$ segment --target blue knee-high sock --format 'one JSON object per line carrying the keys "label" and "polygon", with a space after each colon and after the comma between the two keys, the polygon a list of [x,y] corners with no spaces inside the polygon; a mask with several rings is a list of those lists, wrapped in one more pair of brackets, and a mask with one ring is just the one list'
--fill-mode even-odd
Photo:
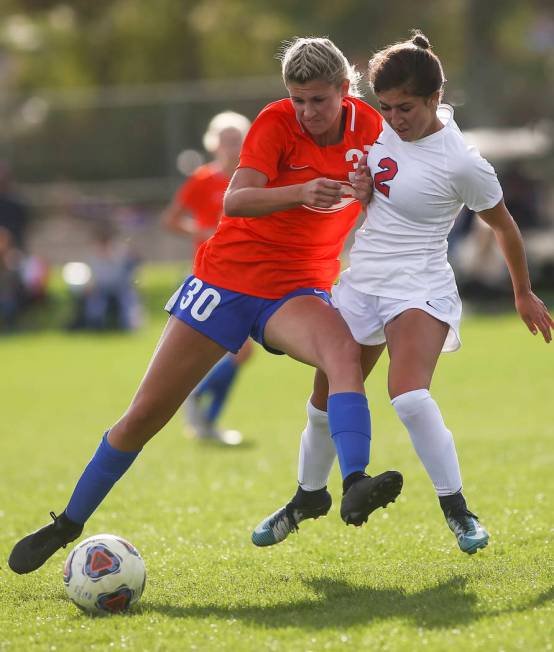
{"label": "blue knee-high sock", "polygon": [[363,472],[369,463],[371,432],[370,415],[367,400],[363,394],[352,392],[332,394],[328,399],[328,412],[329,426],[337,453],[343,479],[356,471]]}
{"label": "blue knee-high sock", "polygon": [[65,510],[66,516],[75,523],[84,524],[99,505],[114,485],[130,466],[140,451],[130,452],[121,451],[112,447],[107,440],[107,433],[105,433],[100,444],[91,460],[85,469],[76,486]]}
{"label": "blue knee-high sock", "polygon": [[238,368],[233,355],[228,354],[216,365],[213,368],[197,387],[192,394],[199,396],[205,393],[210,393],[212,397],[210,404],[206,411],[206,418],[209,423],[215,422],[222,409],[230,389],[237,375]]}

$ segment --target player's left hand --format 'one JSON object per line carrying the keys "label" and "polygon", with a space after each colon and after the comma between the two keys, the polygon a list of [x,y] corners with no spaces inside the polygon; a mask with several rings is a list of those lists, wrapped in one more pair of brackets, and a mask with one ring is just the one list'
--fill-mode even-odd
{"label": "player's left hand", "polygon": [[536,296],[533,292],[530,291],[522,295],[516,296],[515,303],[517,311],[521,318],[527,326],[530,332],[535,335],[540,331],[545,341],[549,343],[552,338],[551,329],[554,328],[554,323],[546,306],[540,298]]}
{"label": "player's left hand", "polygon": [[353,191],[352,195],[357,199],[358,199],[364,208],[368,205],[373,193],[373,182],[367,162],[367,156],[364,156],[361,160],[355,172],[355,176],[353,184]]}

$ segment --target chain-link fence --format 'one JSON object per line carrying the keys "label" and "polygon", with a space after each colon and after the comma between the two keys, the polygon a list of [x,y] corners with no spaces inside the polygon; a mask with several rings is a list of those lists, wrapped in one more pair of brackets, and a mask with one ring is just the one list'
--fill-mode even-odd
{"label": "chain-link fence", "polygon": [[[0,105],[0,156],[9,162],[19,189],[33,216],[29,237],[30,248],[56,264],[78,256],[90,238],[90,227],[100,220],[114,220],[126,238],[130,238],[148,260],[180,258],[187,254],[186,244],[164,233],[157,222],[160,209],[168,201],[188,170],[205,156],[202,146],[202,136],[211,117],[222,110],[233,110],[253,118],[265,104],[283,96],[284,90],[280,77],[216,81],[190,82],[180,85],[105,88],[95,91],[47,92],[31,97],[4,97]],[[178,155],[184,151],[189,154],[181,159],[181,171],[177,166]]]}

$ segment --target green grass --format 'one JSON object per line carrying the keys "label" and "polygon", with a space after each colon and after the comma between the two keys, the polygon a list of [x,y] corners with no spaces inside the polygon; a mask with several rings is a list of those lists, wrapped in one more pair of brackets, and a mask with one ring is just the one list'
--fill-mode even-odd
{"label": "green grass", "polygon": [[[310,368],[259,351],[240,377],[223,422],[246,433],[246,446],[228,451],[184,438],[177,417],[144,450],[137,462],[87,524],[85,535],[110,531],[130,539],[142,553],[148,568],[147,588],[140,604],[127,616],[88,618],[66,599],[62,581],[63,552],[56,555],[39,572],[19,577],[10,572],[5,561],[14,542],[23,534],[47,521],[48,510],[62,510],[82,467],[90,457],[102,433],[126,407],[154,347],[164,319],[158,311],[140,333],[129,335],[66,335],[52,331],[0,339],[2,415],[0,441],[0,650],[19,650],[274,650],[469,651],[550,650],[554,639],[553,505],[554,481],[552,375],[554,349],[529,336],[515,317],[470,317],[464,322],[462,352],[442,359],[432,390],[457,441],[467,497],[492,534],[489,548],[471,557],[462,555],[446,527],[430,484],[385,393],[386,360],[382,360],[367,387],[373,411],[374,436],[371,472],[395,467],[405,474],[405,489],[397,504],[375,513],[364,528],[345,528],[338,514],[340,483],[335,469],[330,486],[336,502],[327,518],[302,524],[300,534],[271,549],[256,549],[250,542],[250,531],[262,517],[282,504],[295,489],[297,446],[312,375]],[[162,301],[176,283],[175,270],[166,270],[143,282],[149,305]]]}

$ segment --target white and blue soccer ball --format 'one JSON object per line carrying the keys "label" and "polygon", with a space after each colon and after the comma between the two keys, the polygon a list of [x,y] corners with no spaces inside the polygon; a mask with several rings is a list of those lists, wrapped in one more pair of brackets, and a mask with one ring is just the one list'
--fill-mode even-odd
{"label": "white and blue soccer ball", "polygon": [[77,545],[69,554],[64,566],[64,584],[69,598],[80,608],[89,613],[101,614],[122,612],[127,610],[140,599],[145,587],[146,573],[144,561],[135,547],[123,538],[112,534],[99,534],[88,538]]}

